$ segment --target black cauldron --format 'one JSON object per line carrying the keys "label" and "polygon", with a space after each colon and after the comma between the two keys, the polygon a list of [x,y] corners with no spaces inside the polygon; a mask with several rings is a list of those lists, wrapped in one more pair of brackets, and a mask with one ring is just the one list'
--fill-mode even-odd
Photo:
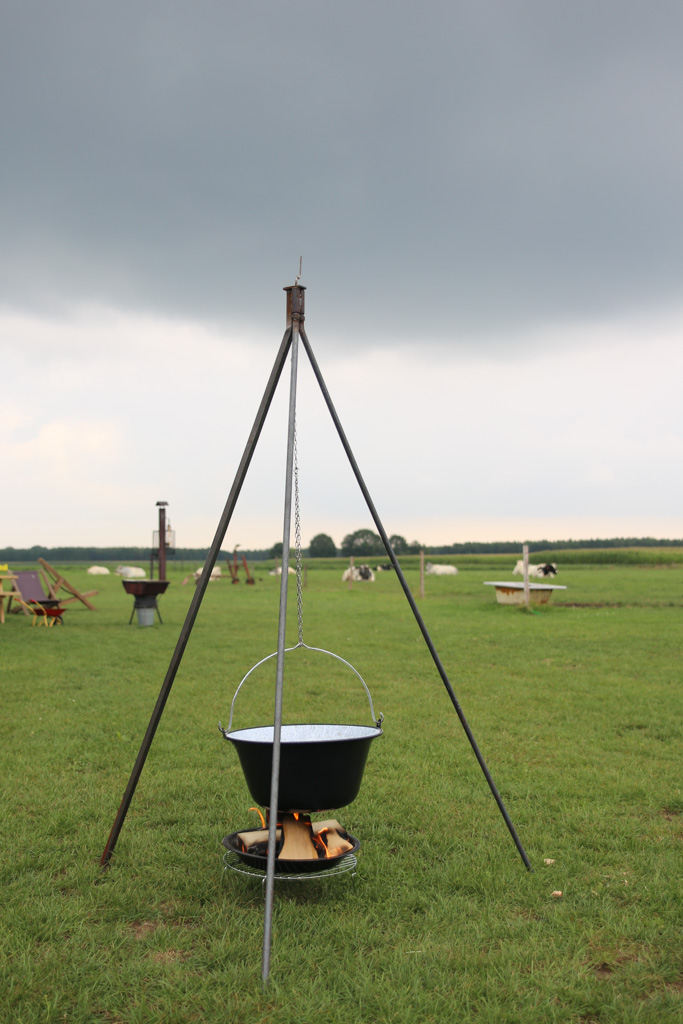
{"label": "black cauldron", "polygon": [[[278,810],[285,812],[298,811],[308,813],[339,808],[350,804],[358,794],[371,742],[383,733],[380,727],[338,724],[282,725],[281,735]],[[229,731],[221,728],[221,732],[236,748],[250,793],[256,803],[268,808],[270,803],[273,739],[273,725]]]}

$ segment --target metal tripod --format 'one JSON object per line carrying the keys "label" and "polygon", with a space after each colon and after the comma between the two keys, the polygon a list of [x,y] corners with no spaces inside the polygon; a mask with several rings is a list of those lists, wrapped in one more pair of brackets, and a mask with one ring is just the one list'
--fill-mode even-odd
{"label": "metal tripod", "polygon": [[286,618],[291,518],[299,338],[303,345],[340,439],[377,530],[439,674],[509,831],[526,868],[531,871],[531,865],[454,691],[405,578],[362,476],[333,404],[304,329],[304,286],[296,284],[284,289],[287,295],[287,326],[259,408],[212,544],[183,625],[146,732],[101,858],[101,865],[106,868],[111,858],[193,627],[222,545],[287,357],[291,349],[291,367],[287,456],[279,617],[270,805],[271,809],[267,867],[262,972],[263,983],[267,982],[270,970],[276,843],[275,836],[278,800]]}

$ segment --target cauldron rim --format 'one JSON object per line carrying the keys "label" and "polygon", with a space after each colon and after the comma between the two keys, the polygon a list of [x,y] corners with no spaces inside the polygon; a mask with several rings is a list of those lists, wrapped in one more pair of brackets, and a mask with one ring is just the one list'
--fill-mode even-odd
{"label": "cauldron rim", "polygon": [[[368,741],[383,735],[383,730],[376,726],[324,723],[285,724],[281,726],[281,744],[346,742],[356,740]],[[260,744],[273,746],[274,727],[270,725],[245,728],[224,733],[225,738],[236,743],[244,743]]]}

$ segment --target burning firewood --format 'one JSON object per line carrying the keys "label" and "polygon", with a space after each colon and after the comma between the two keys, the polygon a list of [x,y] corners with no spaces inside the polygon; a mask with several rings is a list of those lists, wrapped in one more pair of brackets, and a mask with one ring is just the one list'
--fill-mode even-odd
{"label": "burning firewood", "polygon": [[342,833],[346,832],[336,819],[330,819],[320,822],[311,822],[313,834],[315,835],[326,829],[333,830]]}
{"label": "burning firewood", "polygon": [[346,852],[353,849],[353,844],[348,841],[348,834],[335,818],[325,821],[312,823],[312,828],[314,836],[319,838],[324,845],[326,850],[325,856],[328,858],[339,856]]}
{"label": "burning firewood", "polygon": [[[354,848],[346,831],[337,820],[333,819],[312,823],[309,815],[296,812],[279,814],[279,826],[276,831],[276,855],[278,860],[295,861],[326,859],[339,857]],[[244,851],[254,855],[266,857],[268,852],[269,828],[263,828],[236,833]]]}
{"label": "burning firewood", "polygon": [[336,829],[323,830],[319,835],[326,847],[327,851],[327,857],[334,857],[339,856],[353,849],[353,844],[342,837]]}
{"label": "burning firewood", "polygon": [[[247,831],[238,833],[238,837],[244,845],[245,850],[249,850],[250,847],[258,843],[267,843],[269,837],[269,833],[268,829],[261,829],[259,830]],[[277,843],[281,839],[282,833],[281,829],[276,829],[276,839]]]}
{"label": "burning firewood", "polygon": [[282,824],[284,835],[284,842],[278,857],[283,860],[305,860],[318,859],[318,851],[313,841],[313,835],[309,816],[297,813],[291,814],[282,813]]}

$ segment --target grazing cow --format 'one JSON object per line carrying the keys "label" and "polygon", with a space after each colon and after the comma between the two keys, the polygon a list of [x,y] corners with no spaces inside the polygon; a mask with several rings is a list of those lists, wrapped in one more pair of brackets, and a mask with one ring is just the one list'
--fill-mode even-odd
{"label": "grazing cow", "polygon": [[[556,563],[547,563],[543,564],[535,565],[528,564],[528,577],[545,577],[557,574]],[[523,559],[517,561],[512,574],[524,575]]]}
{"label": "grazing cow", "polygon": [[[213,566],[210,577],[210,581],[213,581],[222,577],[223,575],[220,567],[215,565]],[[193,575],[195,580],[198,581],[203,571],[203,567],[200,567],[194,571]]]}
{"label": "grazing cow", "polygon": [[342,581],[345,582],[350,579],[354,582],[368,581],[375,582],[375,576],[371,568],[365,564],[350,567],[345,570],[342,576]]}
{"label": "grazing cow", "polygon": [[146,571],[143,569],[138,567],[124,566],[119,565],[115,571],[115,574],[127,579],[141,579],[146,577]]}
{"label": "grazing cow", "polygon": [[[184,578],[181,585],[186,585],[191,579],[197,585],[201,576],[203,571],[203,567],[199,567],[190,575]],[[222,578],[223,574],[219,566],[214,566],[210,575],[209,582]]]}
{"label": "grazing cow", "polygon": [[375,570],[376,572],[391,571],[393,570],[393,566],[390,562],[382,565],[377,565]]}
{"label": "grazing cow", "polygon": [[440,576],[447,575],[457,575],[458,570],[455,566],[443,564],[433,564],[428,562],[426,565],[426,574],[431,575],[436,575]]}
{"label": "grazing cow", "polygon": [[[282,567],[278,565],[278,568],[272,570],[267,574],[275,576],[275,575],[282,576]],[[288,567],[288,575],[296,575],[295,569]]]}
{"label": "grazing cow", "polygon": [[92,575],[106,575],[110,574],[110,570],[106,567],[98,566],[92,566],[87,569],[87,574]]}

